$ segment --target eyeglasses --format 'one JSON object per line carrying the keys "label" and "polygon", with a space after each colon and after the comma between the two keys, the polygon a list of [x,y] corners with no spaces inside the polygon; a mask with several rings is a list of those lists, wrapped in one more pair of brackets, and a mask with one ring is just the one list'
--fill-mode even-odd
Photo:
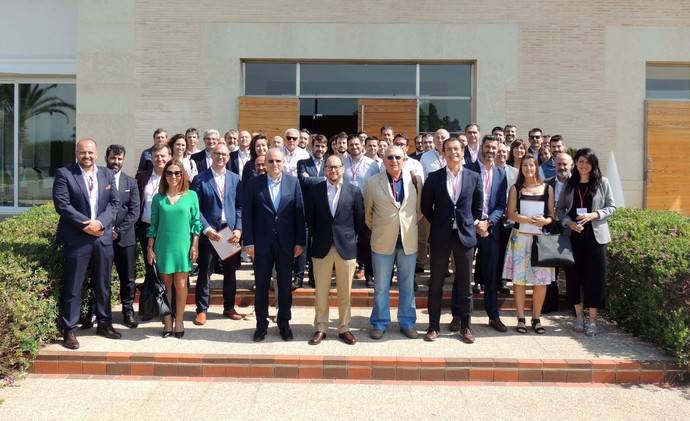
{"label": "eyeglasses", "polygon": [[386,157],[389,161],[398,160],[398,161],[404,159],[402,158],[404,157],[395,155],[391,155]]}
{"label": "eyeglasses", "polygon": [[182,174],[181,171],[166,171],[166,176],[171,177],[181,177]]}
{"label": "eyeglasses", "polygon": [[298,139],[298,137],[290,136],[286,136],[286,140],[293,141]]}
{"label": "eyeglasses", "polygon": [[266,160],[266,163],[271,164],[277,164],[282,163],[282,160],[278,160],[273,159],[269,160]]}
{"label": "eyeglasses", "polygon": [[229,154],[226,153],[214,152],[214,156],[219,157],[227,157]]}
{"label": "eyeglasses", "polygon": [[326,170],[333,171],[337,170],[343,167],[341,166],[343,165],[333,165],[329,166],[325,166]]}

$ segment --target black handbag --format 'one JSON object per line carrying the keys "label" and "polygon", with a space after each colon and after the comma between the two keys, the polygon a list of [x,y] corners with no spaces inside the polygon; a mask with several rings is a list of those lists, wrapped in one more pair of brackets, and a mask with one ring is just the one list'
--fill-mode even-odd
{"label": "black handbag", "polygon": [[152,266],[151,276],[146,278],[141,291],[140,297],[139,314],[144,319],[150,319],[158,315],[162,318],[167,315],[171,314],[171,306],[168,300],[165,286],[159,276],[155,262]]}
{"label": "black handbag", "polygon": [[531,265],[534,267],[561,267],[568,268],[574,266],[574,260],[571,241],[569,236],[558,232],[544,230],[541,235],[534,235],[531,250]]}

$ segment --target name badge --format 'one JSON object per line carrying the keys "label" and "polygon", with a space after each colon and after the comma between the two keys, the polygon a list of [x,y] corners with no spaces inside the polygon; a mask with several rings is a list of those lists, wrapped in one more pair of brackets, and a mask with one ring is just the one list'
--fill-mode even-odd
{"label": "name badge", "polygon": [[588,213],[587,210],[587,208],[576,208],[576,213],[579,217],[579,215],[584,215]]}

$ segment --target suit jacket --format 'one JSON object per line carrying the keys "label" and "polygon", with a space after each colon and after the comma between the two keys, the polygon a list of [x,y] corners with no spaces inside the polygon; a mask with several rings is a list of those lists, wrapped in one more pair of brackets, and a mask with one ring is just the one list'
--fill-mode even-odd
{"label": "suit jacket", "polygon": [[225,174],[225,181],[223,202],[221,202],[219,189],[213,175],[212,169],[207,169],[196,176],[193,181],[190,188],[196,192],[199,200],[200,216],[203,231],[210,227],[217,231],[221,225],[221,212],[225,210],[226,223],[230,229],[242,230],[242,211],[241,213],[243,192],[239,176],[235,173],[228,170]]}
{"label": "suit jacket", "polygon": [[151,167],[147,170],[139,172],[135,175],[135,179],[137,184],[139,195],[139,220],[142,214],[145,203],[144,198],[144,191],[149,179],[153,173],[153,167]]}
{"label": "suit jacket", "polygon": [[[497,225],[499,223],[507,205],[507,183],[506,174],[504,169],[494,164],[492,170],[492,181],[491,194],[488,205],[488,219],[493,225]],[[480,166],[481,162],[478,160],[470,164],[466,164],[465,167],[479,174],[480,178],[480,183],[483,183]]]}
{"label": "suit jacket", "polygon": [[241,181],[246,190],[248,186],[250,180],[256,176],[255,165],[254,160],[250,160],[245,163],[242,174]]}
{"label": "suit jacket", "polygon": [[[600,244],[605,244],[609,243],[611,239],[607,219],[615,213],[616,208],[612,194],[611,188],[607,178],[602,177],[602,183],[592,199],[592,212],[596,212],[599,216],[599,219],[591,221],[592,227],[596,241]],[[573,205],[574,189],[569,189],[566,184],[563,189],[556,205],[556,210],[559,221],[565,229],[564,233],[571,234],[568,225],[572,220],[569,215]]]}
{"label": "suit jacket", "polygon": [[206,154],[205,150],[201,150],[200,152],[195,153],[190,156],[190,159],[194,161],[196,163],[198,172],[200,173],[206,170],[210,167],[207,166],[206,158]]}
{"label": "suit jacket", "polygon": [[371,243],[372,251],[381,254],[391,255],[395,250],[398,234],[400,233],[405,254],[417,253],[418,221],[422,217],[420,209],[422,182],[421,176],[417,175],[417,188],[413,183],[409,171],[402,171],[404,195],[403,201],[399,209],[392,195],[387,173],[385,171],[375,175],[367,180],[364,193],[365,207],[365,222],[372,232],[371,237]]}
{"label": "suit jacket", "polygon": [[449,247],[453,228],[453,222],[457,223],[460,242],[467,248],[475,247],[477,242],[474,220],[481,218],[482,214],[483,192],[479,174],[466,168],[461,168],[461,185],[460,194],[455,204],[447,192],[447,169],[443,168],[429,174],[421,194],[421,209],[424,215],[430,222],[430,231],[428,241],[431,247]]}
{"label": "suit jacket", "polygon": [[[135,179],[121,172],[119,179],[119,187],[118,192],[121,204],[117,212],[114,224],[114,229],[118,237],[115,241],[120,247],[128,247],[136,244],[134,225],[139,218],[140,212],[140,197],[137,183]],[[115,183],[113,183],[113,188],[115,187]]]}
{"label": "suit jacket", "polygon": [[295,245],[306,246],[306,241],[304,207],[301,191],[297,178],[286,174],[282,175],[280,190],[281,197],[278,209],[274,209],[267,183],[268,174],[262,174],[251,179],[246,189],[243,214],[244,224],[243,238],[245,246],[255,246],[255,254],[268,254],[273,241],[277,241],[282,251],[292,257]]}
{"label": "suit jacket", "polygon": [[140,172],[149,170],[152,166],[152,147],[150,147],[141,152],[140,158],[137,169],[137,173]]}
{"label": "suit jacket", "polygon": [[97,214],[95,219],[99,221],[105,230],[101,237],[95,237],[83,232],[84,222],[91,219],[89,197],[87,187],[78,163],[74,163],[58,169],[55,175],[52,192],[55,209],[60,216],[57,228],[56,241],[65,246],[77,247],[93,243],[97,241],[105,245],[112,245],[112,229],[114,220],[120,205],[120,200],[114,185],[113,173],[105,167],[98,167],[97,177],[98,187]]}
{"label": "suit jacket", "polygon": [[301,160],[297,162],[297,175],[302,189],[303,197],[308,198],[310,188],[325,180],[325,166],[326,156],[322,159],[320,167],[317,173],[317,168],[312,158],[311,158]]}
{"label": "suit jacket", "polygon": [[310,257],[325,258],[333,244],[341,258],[345,260],[355,259],[357,255],[357,235],[364,223],[364,213],[363,198],[359,187],[343,182],[336,209],[335,216],[331,215],[327,194],[327,181],[323,181],[310,187],[310,195],[305,202],[305,211],[307,224],[310,228],[310,233],[312,241],[310,245]]}

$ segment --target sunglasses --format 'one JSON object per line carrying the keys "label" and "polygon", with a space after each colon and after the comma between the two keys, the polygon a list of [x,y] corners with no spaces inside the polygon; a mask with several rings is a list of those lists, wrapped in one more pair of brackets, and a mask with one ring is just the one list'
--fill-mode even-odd
{"label": "sunglasses", "polygon": [[266,160],[266,163],[271,164],[277,164],[282,163],[282,160]]}
{"label": "sunglasses", "polygon": [[298,139],[298,137],[288,136],[286,136],[286,140],[288,140],[293,141]]}
{"label": "sunglasses", "polygon": [[404,157],[395,155],[391,155],[386,157],[389,161],[399,160],[397,161],[404,159],[402,158]]}
{"label": "sunglasses", "polygon": [[166,176],[173,177],[181,177],[182,174],[181,171],[166,171]]}
{"label": "sunglasses", "polygon": [[539,139],[543,137],[540,135],[532,135],[528,137],[531,139]]}

